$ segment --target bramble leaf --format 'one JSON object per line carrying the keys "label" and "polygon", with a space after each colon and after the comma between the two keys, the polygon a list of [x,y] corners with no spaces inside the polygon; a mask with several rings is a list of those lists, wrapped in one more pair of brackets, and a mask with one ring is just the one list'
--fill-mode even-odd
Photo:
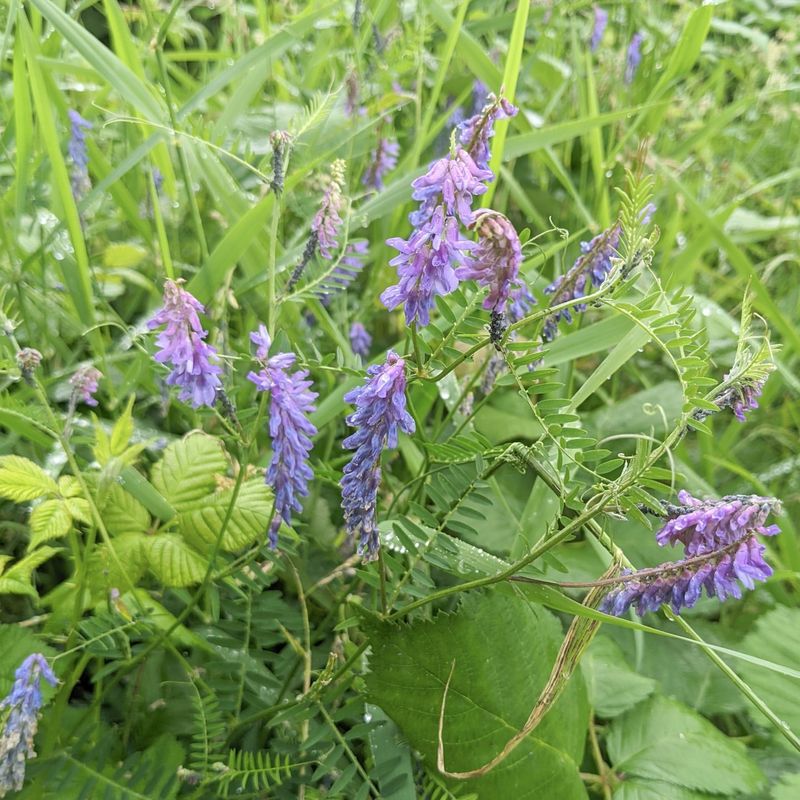
{"label": "bramble leaf", "polygon": [[45,495],[58,493],[58,486],[54,480],[36,464],[28,459],[19,456],[9,455],[0,458],[0,496],[18,503],[32,500]]}
{"label": "bramble leaf", "polygon": [[161,534],[153,537],[147,537],[143,544],[144,553],[150,568],[158,580],[167,586],[174,587],[184,587],[201,582],[206,572],[207,565],[205,559],[179,536],[172,534]]}
{"label": "bramble leaf", "polygon": [[46,541],[63,537],[69,532],[72,524],[72,516],[65,501],[61,499],[48,499],[36,506],[31,513],[29,521],[32,536],[27,549],[32,550]]}

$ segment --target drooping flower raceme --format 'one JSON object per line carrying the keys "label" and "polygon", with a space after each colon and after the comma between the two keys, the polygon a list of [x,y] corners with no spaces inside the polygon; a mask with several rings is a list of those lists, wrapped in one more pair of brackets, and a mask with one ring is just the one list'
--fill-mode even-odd
{"label": "drooping flower raceme", "polygon": [[626,55],[626,66],[624,79],[626,84],[632,83],[641,62],[641,46],[643,39],[643,35],[639,32],[635,32],[632,37]]}
{"label": "drooping flower raceme", "polygon": [[370,163],[362,179],[363,185],[380,191],[384,186],[384,176],[395,168],[399,151],[399,146],[396,140],[382,136],[378,141],[377,145],[370,158]]}
{"label": "drooping flower raceme", "polygon": [[338,158],[331,167],[329,184],[323,196],[320,207],[313,220],[311,226],[312,231],[316,236],[316,242],[320,255],[325,259],[330,261],[333,257],[332,251],[338,247],[338,237],[342,222],[340,214],[344,206],[344,199],[342,192],[344,181],[345,162]]}
{"label": "drooping flower raceme", "polygon": [[729,597],[741,598],[740,584],[751,590],[757,581],[764,581],[773,574],[763,557],[765,547],[758,541],[757,536],[773,536],[780,532],[778,525],[766,525],[768,515],[781,509],[777,499],[757,496],[738,495],[724,497],[719,500],[699,500],[683,490],[678,496],[681,505],[665,505],[668,521],[655,536],[660,545],[673,545],[679,542],[684,545],[684,556],[682,560],[622,575],[619,584],[603,600],[601,610],[618,616],[634,605],[639,616],[648,611],[656,611],[663,603],[669,603],[675,613],[695,605],[704,588],[708,596],[724,600]]}
{"label": "drooping flower raceme", "polygon": [[344,447],[355,451],[352,460],[344,467],[342,481],[342,505],[348,535],[358,539],[358,553],[368,560],[376,559],[380,545],[376,516],[377,494],[381,479],[380,456],[385,447],[393,448],[397,446],[399,429],[411,435],[415,429],[414,421],[406,409],[406,380],[404,359],[389,350],[385,364],[368,367],[366,383],[346,394],[344,400],[356,406],[356,410],[345,421],[357,430],[343,441]]}
{"label": "drooping flower raceme", "polygon": [[519,269],[522,262],[522,252],[519,237],[514,227],[504,215],[490,209],[481,209],[475,213],[475,225],[479,237],[477,245],[473,252],[456,271],[456,276],[461,280],[474,279],[482,286],[489,287],[489,292],[483,303],[483,308],[501,315],[518,280]]}
{"label": "drooping flower raceme", "polygon": [[[618,223],[594,237],[591,241],[581,243],[581,254],[566,274],[557,278],[544,290],[546,294],[554,296],[551,305],[557,305],[583,297],[586,293],[587,283],[597,287],[601,285],[612,268],[612,258],[616,256],[621,230]],[[571,307],[559,310],[545,320],[542,336],[545,342],[552,341],[557,334],[558,322],[563,319],[568,323],[572,322],[572,311],[583,313],[587,306],[581,302]]]}
{"label": "drooping flower raceme", "polygon": [[35,653],[26,658],[15,672],[15,681],[10,692],[0,703],[0,716],[6,717],[0,737],[0,799],[9,791],[19,791],[23,785],[27,760],[35,758],[34,739],[38,727],[39,715],[43,702],[41,688],[42,678],[54,686],[59,682],[43,654]]}
{"label": "drooping flower raceme", "polygon": [[90,365],[84,365],[75,372],[70,379],[69,382],[72,387],[72,394],[71,407],[73,410],[79,400],[92,407],[96,407],[99,403],[93,395],[98,391],[100,378],[102,378],[102,373],[94,367]]}
{"label": "drooping flower raceme", "polygon": [[91,130],[93,126],[76,111],[69,108],[68,113],[70,121],[70,137],[68,145],[68,152],[72,165],[70,180],[73,196],[77,202],[91,187],[88,169],[89,160],[86,139],[86,131]]}
{"label": "drooping flower raceme", "polygon": [[489,169],[491,154],[489,141],[494,135],[494,127],[497,120],[512,118],[518,113],[518,108],[504,98],[489,94],[485,105],[481,110],[459,125],[459,141],[479,169],[489,171],[489,177],[481,180],[491,180],[495,177]]}
{"label": "drooping flower raceme", "polygon": [[536,304],[536,300],[526,282],[522,279],[518,278],[516,285],[511,291],[509,298],[509,315],[513,323],[517,322],[524,318],[529,312],[532,307]]}
{"label": "drooping flower raceme", "polygon": [[297,359],[293,353],[280,353],[268,358],[270,339],[265,327],[261,325],[258,331],[251,333],[250,338],[257,347],[256,355],[261,364],[259,372],[251,371],[247,377],[260,391],[269,392],[269,430],[273,452],[273,456],[265,476],[266,483],[273,488],[275,496],[275,515],[269,524],[269,546],[276,549],[281,520],[290,523],[292,512],[302,510],[299,498],[308,495],[308,483],[314,475],[308,463],[308,455],[313,446],[311,439],[318,431],[306,416],[315,410],[314,401],[318,395],[310,390],[311,384],[306,370],[288,371]]}
{"label": "drooping flower raceme", "polygon": [[598,48],[608,23],[608,13],[598,5],[594,5],[594,23],[590,43],[591,51],[595,52]]}
{"label": "drooping flower raceme", "polygon": [[[745,380],[729,387],[713,401],[721,409],[730,408],[738,420],[744,424],[746,411],[758,409],[758,402],[757,398],[761,396],[765,380]],[[724,377],[727,381],[728,374]]]}
{"label": "drooping flower raceme", "polygon": [[452,216],[445,216],[444,207],[439,205],[430,220],[412,234],[408,240],[395,237],[387,240],[387,244],[399,251],[399,255],[392,259],[389,264],[398,268],[399,283],[386,289],[381,295],[382,302],[390,310],[404,303],[406,324],[417,321],[423,326],[428,324],[430,310],[433,306],[435,295],[445,295],[453,291],[458,285],[455,269],[463,261],[463,254],[474,249],[474,244],[461,238],[458,220]]}
{"label": "drooping flower raceme", "polygon": [[349,336],[352,350],[355,355],[366,357],[369,353],[369,349],[372,342],[372,337],[361,322],[355,321],[350,328]]}
{"label": "drooping flower raceme", "polygon": [[164,288],[163,305],[148,323],[148,329],[164,327],[155,340],[159,349],[154,357],[157,362],[170,365],[172,369],[166,380],[167,384],[180,386],[179,398],[197,408],[205,405],[213,408],[221,383],[219,376],[223,370],[213,362],[218,358],[216,349],[204,341],[207,335],[200,322],[198,314],[204,312],[204,306],[181,285],[182,281],[166,280]]}

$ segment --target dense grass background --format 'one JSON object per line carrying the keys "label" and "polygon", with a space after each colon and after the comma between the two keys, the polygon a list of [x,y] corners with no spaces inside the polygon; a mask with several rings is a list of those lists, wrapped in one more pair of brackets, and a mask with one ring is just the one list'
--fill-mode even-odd
{"label": "dense grass background", "polygon": [[[797,514],[800,503],[799,257],[798,4],[783,0],[604,4],[610,20],[598,51],[591,53],[592,3],[387,2],[340,3],[7,1],[0,9],[0,294],[5,332],[45,355],[40,375],[49,406],[20,377],[9,336],[0,341],[0,453],[27,456],[54,476],[82,469],[93,492],[131,465],[150,478],[166,446],[197,427],[224,441],[238,471],[265,467],[270,457],[264,435],[247,448],[224,418],[171,400],[144,324],[158,305],[165,277],[181,277],[206,307],[210,339],[225,355],[226,382],[245,430],[259,424],[258,399],[247,381],[249,331],[268,320],[279,344],[310,369],[319,393],[314,488],[279,556],[260,547],[156,566],[131,554],[131,587],[117,605],[107,599],[119,564],[90,562],[91,523],[81,524],[24,574],[28,590],[0,595],[0,689],[5,690],[21,657],[34,649],[66,653],[57,664],[62,684],[42,719],[39,750],[24,797],[213,797],[225,790],[249,796],[305,797],[526,797],[704,798],[720,795],[786,800],[800,793],[800,759],[776,719],[800,733],[797,691],[800,663]],[[504,466],[448,511],[441,530],[478,548],[425,561],[393,552],[383,568],[347,561],[337,484],[343,463],[344,393],[364,375],[346,334],[355,319],[372,331],[375,362],[391,347],[412,352],[401,314],[387,312],[377,297],[395,278],[387,237],[409,235],[410,181],[446,150],[459,110],[472,113],[476,81],[513,99],[521,113],[497,126],[492,163],[498,176],[484,200],[538,239],[527,250],[523,273],[537,292],[570,266],[584,241],[616,220],[627,167],[653,177],[658,230],[651,270],[667,296],[682,292],[697,314],[685,324],[707,334],[710,371],[717,380],[732,364],[746,286],[752,294],[755,338],[770,332],[776,368],[746,426],[722,413],[706,421],[710,433],[686,436],[661,463],[663,496],[683,486],[702,496],[752,492],[782,499],[781,536],[769,544],[776,575],[765,587],[725,606],[707,600],[686,616],[704,640],[781,665],[783,670],[725,657],[741,676],[737,687],[694,645],[605,624],[561,706],[562,723],[538,732],[527,755],[478,785],[437,778],[431,740],[414,728],[414,719],[438,713],[442,685],[418,691],[405,708],[383,685],[375,662],[428,645],[393,640],[357,609],[380,610],[386,572],[391,611],[465,578],[464,558],[475,557],[475,571],[522,556],[559,517],[560,502],[536,476]],[[673,430],[686,397],[667,355],[624,314],[592,309],[560,334],[545,358],[591,435],[624,454]],[[439,384],[415,384],[409,398],[422,428],[386,469],[381,519],[410,517],[406,484],[444,454],[434,449],[460,428],[481,448],[542,439],[542,426],[511,386],[499,386],[467,424],[454,401],[485,363],[485,351]],[[495,677],[509,731],[521,726],[533,702],[520,683],[543,684],[562,636],[559,623],[535,601],[530,631],[518,633],[512,595],[493,594],[467,608],[475,624],[446,631],[430,647],[444,665],[451,651],[519,650]],[[317,259],[288,296],[283,288],[303,250],[331,163],[347,160],[347,238],[370,244],[364,268],[349,290],[321,303],[330,265]],[[70,375],[89,360],[104,374],[94,418],[83,408],[73,422],[67,455],[52,438],[67,410]],[[546,578],[595,580],[606,563],[596,542],[581,535],[539,566]],[[637,567],[664,560],[645,524],[608,517],[603,526]],[[28,507],[8,500],[0,506],[0,551],[16,564],[29,549]],[[71,185],[69,108],[88,119],[89,187],[76,197]],[[379,136],[396,136],[401,156],[380,193],[361,185]],[[289,130],[294,141],[281,199],[271,192],[273,130]],[[480,324],[437,351],[440,331],[428,330],[421,345],[446,361],[484,334]],[[627,45],[636,30],[644,33],[643,60],[631,85],[623,81]],[[539,747],[570,754],[572,777],[542,773]],[[439,306],[440,329],[470,315],[473,292]],[[148,496],[130,475],[113,502]],[[433,508],[443,487],[433,482],[412,499]],[[685,751],[659,736],[665,731],[689,737]],[[772,722],[748,702],[748,693],[772,708]],[[649,626],[686,635],[671,622],[653,617]],[[565,487],[587,487],[564,466]],[[159,512],[148,505],[146,529],[153,533]],[[106,453],[100,439],[118,431]],[[635,304],[647,286],[625,298]]]}

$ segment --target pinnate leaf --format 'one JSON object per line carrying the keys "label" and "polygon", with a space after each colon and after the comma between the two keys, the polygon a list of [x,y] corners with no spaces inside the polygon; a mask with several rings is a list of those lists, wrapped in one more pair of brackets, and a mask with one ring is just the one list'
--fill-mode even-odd
{"label": "pinnate leaf", "polygon": [[55,481],[37,465],[28,459],[18,456],[11,455],[0,458],[0,496],[15,502],[23,502],[32,500],[44,495],[58,493],[58,487]]}
{"label": "pinnate leaf", "polygon": [[[366,624],[373,650],[367,684],[370,697],[397,723],[415,749],[422,753],[428,765],[435,769],[438,718],[445,684],[455,661],[445,715],[443,734],[447,769],[458,771],[473,769],[490,760],[523,725],[548,678],[563,636],[559,622],[548,612],[509,593],[470,593],[455,614],[440,614],[432,621],[418,621],[408,626],[374,622]],[[486,797],[542,798],[556,785],[560,800],[587,797],[578,772],[588,715],[582,678],[577,674],[539,726],[496,769],[477,779],[452,784]]]}

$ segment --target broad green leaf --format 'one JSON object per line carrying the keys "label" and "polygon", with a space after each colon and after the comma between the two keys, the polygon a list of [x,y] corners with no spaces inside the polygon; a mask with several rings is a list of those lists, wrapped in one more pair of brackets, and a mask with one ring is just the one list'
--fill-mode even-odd
{"label": "broad green leaf", "polygon": [[149,563],[145,556],[145,546],[155,539],[137,531],[125,531],[115,535],[113,541],[113,554],[107,545],[101,543],[93,552],[89,567],[88,585],[96,602],[107,600],[112,589],[124,592],[139,581]]}
{"label": "broad green leaf", "polygon": [[[547,680],[563,636],[559,622],[549,612],[513,596],[493,592],[468,594],[455,614],[440,613],[434,620],[401,625],[371,621],[365,625],[373,649],[366,681],[369,695],[399,726],[414,748],[420,751],[428,764],[435,769],[438,718],[445,684],[454,664],[443,727],[446,768],[461,771],[477,768],[494,757],[525,722]],[[581,678],[577,674],[539,726],[494,770],[475,780],[453,783],[484,797],[540,798],[556,785],[560,800],[587,797],[578,773],[588,712]]]}
{"label": "broad green leaf", "polygon": [[108,489],[105,503],[102,510],[102,518],[109,533],[113,536],[119,536],[129,533],[145,533],[150,526],[151,520],[148,510],[130,494],[117,484],[111,484]]}
{"label": "broad green leaf", "polygon": [[0,579],[0,594],[26,594],[36,597],[37,593],[31,582],[31,577],[34,570],[57,553],[57,549],[45,545],[38,548],[17,562],[11,567],[7,569]]}
{"label": "broad green leaf", "polygon": [[58,484],[36,464],[28,459],[18,456],[10,455],[0,458],[0,496],[19,503],[35,499],[44,495],[58,493]]}
{"label": "broad green leaf", "polygon": [[720,797],[717,794],[702,792],[681,787],[666,782],[634,778],[627,779],[616,789],[613,795],[614,800],[713,800]]}
{"label": "broad green leaf", "polygon": [[32,533],[29,544],[29,550],[33,550],[41,544],[46,541],[63,537],[69,532],[72,524],[72,516],[65,501],[60,499],[48,499],[37,505],[30,514],[29,525]]}
{"label": "broad green leaf", "polygon": [[607,739],[607,749],[614,772],[635,780],[664,782],[675,787],[728,796],[756,792],[763,782],[763,775],[757,765],[748,758],[744,745],[725,736],[715,726],[682,704],[658,695],[642,703],[613,721]]}
{"label": "broad green leaf", "polygon": [[183,587],[199,583],[203,580],[207,569],[207,563],[205,559],[179,536],[174,534],[160,534],[147,538],[142,544],[149,567],[158,580],[165,585],[171,587]]}
{"label": "broad green leaf", "polygon": [[590,703],[595,713],[604,718],[613,718],[626,711],[653,693],[657,685],[653,679],[646,677],[631,669],[626,662],[622,652],[612,640],[605,636],[597,636],[583,657],[581,664],[586,683]]}
{"label": "broad green leaf", "polygon": [[58,490],[60,495],[65,498],[72,498],[79,497],[82,491],[80,481],[74,475],[64,475],[58,478]]}
{"label": "broad green leaf", "polygon": [[134,431],[134,425],[132,413],[135,396],[132,394],[123,412],[113,427],[110,439],[110,450],[112,456],[121,456],[125,451]]}
{"label": "broad green leaf", "polygon": [[178,512],[192,510],[203,499],[214,490],[216,485],[215,476],[223,474],[227,467],[227,461],[220,440],[204,433],[194,432],[167,447],[161,460],[153,467],[152,482],[154,486]]}
{"label": "broad green leaf", "polygon": [[[765,659],[800,668],[800,642],[795,634],[800,624],[800,609],[780,606],[762,616],[751,631],[740,644],[741,649]],[[742,664],[741,671],[743,676],[756,693],[760,696],[783,717],[793,730],[800,730],[800,706],[797,701],[798,695],[798,682],[788,677],[770,673],[747,664]]]}
{"label": "broad green leaf", "polygon": [[[273,507],[273,494],[260,477],[254,477],[243,482],[230,515],[221,543],[222,550],[234,551],[247,546],[265,537]],[[216,542],[233,500],[232,489],[227,489],[208,496],[197,502],[192,510],[181,513],[178,517],[179,530],[186,540],[199,551],[211,550]]]}
{"label": "broad green leaf", "polygon": [[772,787],[770,796],[771,800],[796,800],[800,795],[800,773],[790,773],[782,776],[778,784]]}

